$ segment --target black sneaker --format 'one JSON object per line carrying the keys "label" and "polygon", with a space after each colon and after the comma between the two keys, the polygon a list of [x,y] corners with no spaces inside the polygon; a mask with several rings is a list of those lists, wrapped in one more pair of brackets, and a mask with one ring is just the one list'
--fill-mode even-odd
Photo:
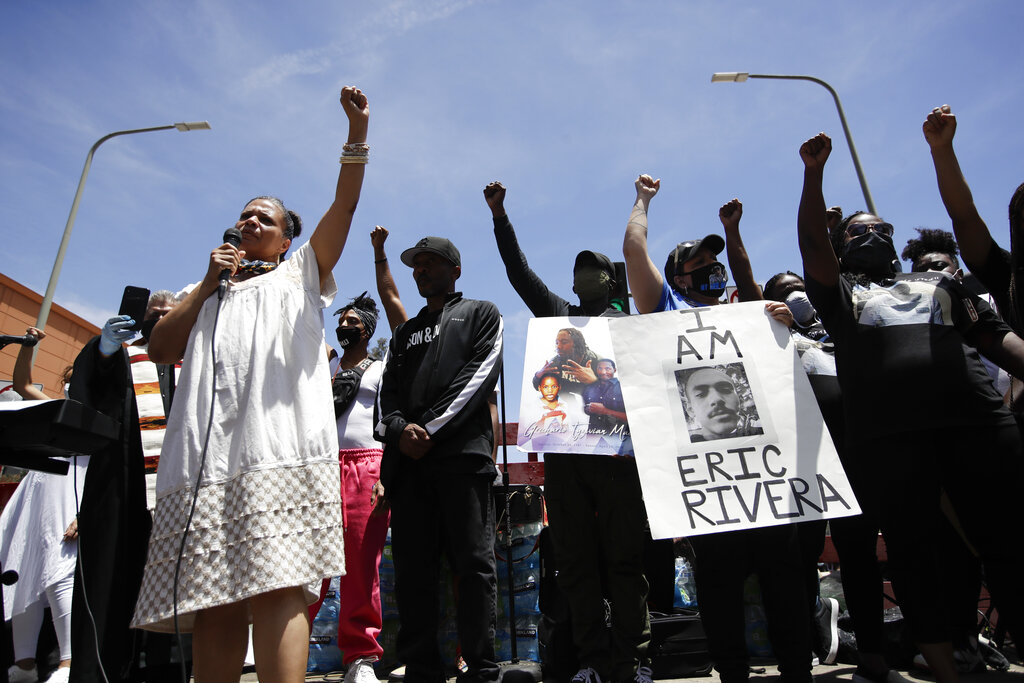
{"label": "black sneaker", "polygon": [[821,664],[835,664],[839,647],[838,619],[839,611],[839,603],[833,598],[821,598],[815,614],[816,637],[816,645],[815,652]]}

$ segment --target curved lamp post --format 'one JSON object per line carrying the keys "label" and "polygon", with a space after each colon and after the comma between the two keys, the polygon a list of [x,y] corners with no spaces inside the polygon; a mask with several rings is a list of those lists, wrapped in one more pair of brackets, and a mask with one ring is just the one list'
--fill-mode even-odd
{"label": "curved lamp post", "polygon": [[745,82],[748,78],[756,79],[802,80],[817,83],[826,89],[832,96],[835,102],[840,119],[868,210],[872,214],[878,215],[864,175],[839,97],[834,88],[825,81],[815,77],[803,75],[782,75],[752,74],[744,72],[717,72],[712,74],[711,82]]}
{"label": "curved lamp post", "polygon": [[89,150],[74,198],[54,264],[41,306],[35,327],[41,330],[45,328],[69,240],[86,180],[94,154],[100,145],[111,138],[124,135],[174,129],[184,132],[195,130],[210,130],[210,124],[205,121],[196,122],[178,123],[163,126],[117,131],[104,136],[95,142]]}

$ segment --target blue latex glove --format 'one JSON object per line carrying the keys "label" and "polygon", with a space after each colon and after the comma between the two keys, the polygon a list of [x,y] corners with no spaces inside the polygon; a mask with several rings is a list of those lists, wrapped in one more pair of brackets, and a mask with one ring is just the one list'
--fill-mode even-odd
{"label": "blue latex glove", "polygon": [[121,347],[122,343],[129,340],[135,336],[136,332],[129,329],[134,324],[134,320],[128,315],[119,315],[109,319],[103,327],[99,344],[99,349],[102,355],[106,357],[112,355]]}

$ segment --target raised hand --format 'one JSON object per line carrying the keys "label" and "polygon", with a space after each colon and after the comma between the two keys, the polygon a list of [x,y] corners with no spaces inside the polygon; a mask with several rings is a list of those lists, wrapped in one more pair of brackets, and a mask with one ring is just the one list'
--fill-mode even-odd
{"label": "raised hand", "polygon": [[41,341],[47,336],[43,331],[38,329],[34,327],[28,327],[26,333],[27,336],[31,336]]}
{"label": "raised hand", "polygon": [[734,229],[738,229],[739,224],[743,211],[742,204],[736,197],[722,206],[719,211],[719,217],[726,230]]}
{"label": "raised hand", "polygon": [[384,227],[380,225],[376,225],[370,234],[371,243],[376,254],[383,255],[384,245],[389,235],[389,231]]}
{"label": "raised hand", "polygon": [[584,384],[591,384],[597,381],[597,375],[591,367],[591,361],[587,361],[585,366],[581,365],[574,361],[569,360],[566,365],[563,365],[563,369],[569,372],[577,382]]}
{"label": "raised hand", "polygon": [[799,153],[807,169],[823,169],[832,149],[832,145],[830,137],[822,132],[803,143],[800,148]]}
{"label": "raised hand", "polygon": [[129,329],[135,322],[130,315],[118,315],[108,319],[101,331],[99,346],[99,350],[103,356],[110,356],[121,347],[122,343],[127,341],[134,337],[136,333]]}
{"label": "raised hand", "polygon": [[348,141],[350,143],[360,143],[365,142],[367,132],[369,115],[368,100],[361,90],[352,86],[346,86],[341,90],[340,101],[349,120],[350,127]]}
{"label": "raised hand", "polygon": [[483,193],[487,204],[491,210],[493,217],[498,218],[506,214],[503,206],[503,202],[506,194],[506,189],[498,180],[490,183],[484,188]]}
{"label": "raised hand", "polygon": [[927,117],[922,126],[924,136],[930,147],[934,148],[938,146],[951,145],[955,134],[957,124],[955,115],[952,113],[949,105],[945,104],[933,109]]}
{"label": "raised hand", "polygon": [[651,176],[647,174],[641,174],[635,182],[635,186],[637,193],[637,199],[644,199],[648,201],[656,195],[660,188],[660,179],[655,179]]}

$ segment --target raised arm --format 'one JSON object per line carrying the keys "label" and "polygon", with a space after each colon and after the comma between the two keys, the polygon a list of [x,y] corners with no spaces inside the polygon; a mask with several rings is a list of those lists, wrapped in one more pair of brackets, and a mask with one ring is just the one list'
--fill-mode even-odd
{"label": "raised arm", "polygon": [[953,143],[957,122],[948,104],[931,110],[922,127],[924,136],[930,147],[940,195],[951,221],[958,245],[965,263],[972,270],[984,263],[992,247],[993,240],[974,203],[971,191],[964,177],[953,148]]}
{"label": "raised arm", "polygon": [[799,152],[805,166],[803,187],[798,212],[798,239],[804,267],[805,275],[823,286],[831,287],[837,284],[839,276],[839,264],[831,245],[826,226],[826,207],[822,190],[823,170],[832,148],[831,139],[824,133],[820,133],[801,145]]}
{"label": "raised arm", "polygon": [[533,314],[538,317],[563,316],[568,314],[569,302],[551,292],[541,279],[530,267],[525,256],[520,247],[514,230],[509,220],[503,204],[507,189],[499,182],[495,181],[487,185],[482,192],[493,217],[494,233],[499,253],[505,266],[508,279],[517,293]]}
{"label": "raised arm", "polygon": [[656,180],[649,175],[642,175],[635,181],[636,197],[626,228],[623,246],[623,255],[635,305],[639,313],[649,313],[654,311],[660,299],[664,283],[663,275],[649,256],[647,239],[648,227],[647,214],[650,200],[655,196],[660,188],[660,179]]}
{"label": "raised arm", "polygon": [[763,296],[754,278],[749,258],[741,237],[739,226],[743,211],[742,203],[735,197],[720,208],[719,217],[724,227],[727,259],[730,271],[736,284],[741,302],[763,300]]}
{"label": "raised arm", "polygon": [[[16,359],[12,377],[13,390],[26,400],[45,400],[50,398],[32,384],[32,361],[34,346],[22,345]],[[26,334],[36,338],[41,341],[45,338],[46,334],[34,327],[28,327]]]}
{"label": "raised arm", "polygon": [[335,200],[320,221],[309,241],[316,256],[321,283],[329,277],[343,250],[359,198],[364,175],[367,150],[365,146],[369,115],[367,98],[359,89],[349,86],[341,90],[340,101],[349,120],[349,132],[336,187]]}
{"label": "raised arm", "polygon": [[370,234],[371,242],[373,247],[377,290],[386,314],[392,334],[398,326],[406,321],[408,317],[400,298],[398,289],[390,270],[384,247],[389,231],[378,224]]}

